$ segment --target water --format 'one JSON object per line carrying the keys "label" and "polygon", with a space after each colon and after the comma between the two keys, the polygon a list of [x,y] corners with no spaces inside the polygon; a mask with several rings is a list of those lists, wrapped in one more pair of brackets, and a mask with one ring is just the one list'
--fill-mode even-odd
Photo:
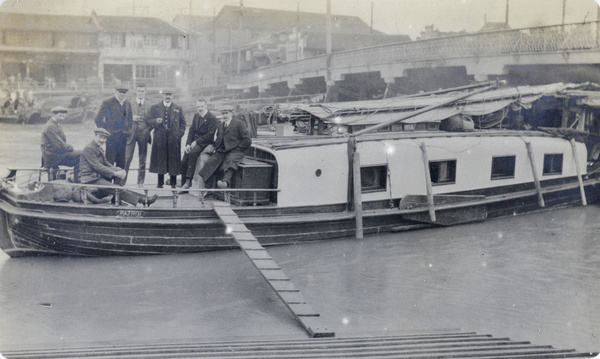
{"label": "water", "polygon": [[[598,277],[600,270],[600,206],[588,206],[493,220],[477,224],[367,237],[363,240],[349,239],[269,248],[269,252],[322,317],[323,322],[338,336],[381,335],[451,329],[463,330],[583,351],[600,351],[600,299]],[[0,349],[120,344],[161,343],[289,338],[304,339],[307,335],[240,250],[163,256],[88,258],[31,258],[11,259],[3,253],[0,257]]]}
{"label": "water", "polygon": [[[600,206],[592,205],[499,219],[468,225],[366,237],[362,240],[350,239],[268,248],[270,253],[338,337],[408,333],[446,329],[457,329],[580,351],[600,351]],[[308,336],[240,250],[161,256],[89,258],[52,257],[11,259],[0,253],[0,350],[106,345],[236,340],[303,339]],[[21,126],[3,124],[0,128],[3,141],[0,145],[0,166],[38,166],[40,126]],[[67,138],[79,148],[92,140],[91,130],[85,125],[67,126]]]}

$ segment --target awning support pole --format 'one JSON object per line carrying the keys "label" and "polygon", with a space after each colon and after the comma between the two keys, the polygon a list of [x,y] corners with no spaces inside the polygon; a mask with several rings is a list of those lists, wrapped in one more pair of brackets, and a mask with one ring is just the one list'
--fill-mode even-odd
{"label": "awning support pole", "polygon": [[540,207],[545,207],[545,204],[542,193],[541,185],[537,174],[535,162],[532,150],[531,143],[529,142],[525,142],[531,167],[535,185],[537,193],[538,201]]}
{"label": "awning support pole", "polygon": [[573,156],[576,168],[578,181],[579,183],[579,187],[583,206],[587,206],[587,202],[581,172],[580,166],[578,161],[578,157],[577,152],[575,139],[574,141],[573,137],[570,141],[572,149]]}
{"label": "awning support pole", "polygon": [[423,141],[420,145],[421,148],[423,159],[425,174],[428,204],[430,219],[432,222],[436,222],[436,215],[434,206],[434,202],[431,177],[429,166],[429,162],[427,152],[426,145]]}

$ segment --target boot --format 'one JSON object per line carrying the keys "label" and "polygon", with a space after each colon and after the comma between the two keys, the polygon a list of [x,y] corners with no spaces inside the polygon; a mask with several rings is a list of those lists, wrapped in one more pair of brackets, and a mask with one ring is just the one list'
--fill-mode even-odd
{"label": "boot", "polygon": [[150,197],[146,200],[146,198],[144,197],[139,199],[138,202],[139,203],[147,207],[148,207],[152,204],[157,200],[158,196],[157,194],[154,194],[154,196]]}
{"label": "boot", "polygon": [[139,203],[142,203],[139,201],[143,201],[144,197],[143,195],[131,191],[125,190],[121,190],[119,194],[119,197],[120,201],[125,202],[134,206],[135,206]]}

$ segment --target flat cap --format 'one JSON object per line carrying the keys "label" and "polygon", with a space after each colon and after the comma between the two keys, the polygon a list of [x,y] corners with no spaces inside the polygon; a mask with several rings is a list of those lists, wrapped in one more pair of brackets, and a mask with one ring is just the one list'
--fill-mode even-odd
{"label": "flat cap", "polygon": [[110,136],[110,134],[106,129],[102,128],[97,128],[94,130],[94,134],[103,136],[108,137]]}
{"label": "flat cap", "polygon": [[229,112],[233,112],[234,111],[234,107],[230,105],[224,105],[223,107],[222,105],[221,112],[225,112],[225,111]]}
{"label": "flat cap", "polygon": [[64,107],[60,106],[55,106],[57,107],[52,108],[51,112],[56,114],[57,113],[67,113],[68,111],[68,109]]}
{"label": "flat cap", "polygon": [[170,88],[165,88],[162,90],[162,94],[173,94],[175,92],[174,89]]}
{"label": "flat cap", "polygon": [[120,85],[116,85],[115,88],[118,91],[129,91],[129,89],[128,85],[124,84],[118,84]]}

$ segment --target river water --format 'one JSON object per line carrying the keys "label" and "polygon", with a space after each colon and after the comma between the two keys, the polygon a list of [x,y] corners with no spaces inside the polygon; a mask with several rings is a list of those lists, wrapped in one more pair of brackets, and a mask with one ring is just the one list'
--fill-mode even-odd
{"label": "river water", "polygon": [[[456,329],[579,351],[600,351],[600,206],[590,206],[547,211],[459,226],[371,236],[358,240],[353,238],[268,248],[270,253],[337,337],[393,334]],[[3,350],[83,346],[195,342],[235,340],[305,339],[307,334],[240,250],[159,256],[90,258],[48,257],[12,259],[0,252],[0,354]],[[39,126],[4,125],[0,126],[0,168],[12,165],[39,165]],[[66,127],[68,140],[81,147],[93,138],[87,125]]]}

